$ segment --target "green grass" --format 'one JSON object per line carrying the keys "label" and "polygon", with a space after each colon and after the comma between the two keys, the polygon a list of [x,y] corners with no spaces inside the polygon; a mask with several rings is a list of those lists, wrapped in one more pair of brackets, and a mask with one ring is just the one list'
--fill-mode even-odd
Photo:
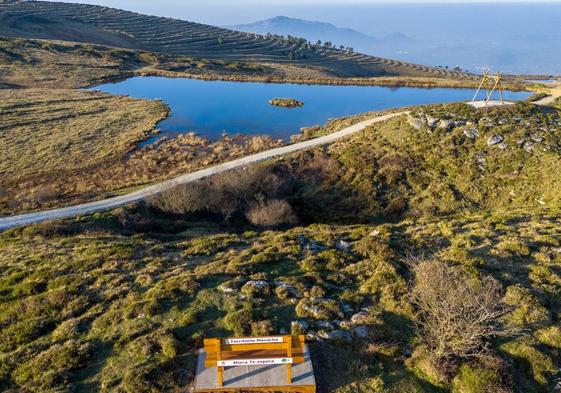
{"label": "green grass", "polygon": [[[477,254],[481,262],[475,269],[498,278],[519,307],[512,315],[526,327],[526,335],[497,346],[500,355],[515,362],[505,370],[516,384],[523,384],[529,391],[544,392],[557,371],[559,344],[557,321],[561,305],[550,301],[561,293],[559,270],[561,216],[549,213],[522,214],[510,213],[498,220],[495,216],[479,215],[442,219],[427,218],[382,225],[312,225],[281,231],[251,232],[246,236],[221,230],[214,234],[191,237],[180,232],[189,222],[176,220],[174,234],[124,231],[111,214],[93,220],[68,222],[54,228],[51,223],[1,233],[0,279],[1,309],[0,349],[3,353],[0,380],[5,388],[38,391],[79,388],[87,391],[125,389],[133,382],[138,392],[150,389],[176,389],[190,382],[193,352],[203,336],[245,334],[271,334],[289,330],[292,319],[307,319],[312,326],[315,319],[300,311],[295,302],[272,291],[243,298],[220,291],[218,287],[227,280],[249,278],[288,282],[306,297],[320,294],[330,301],[325,311],[337,314],[338,301],[344,301],[356,309],[367,306],[375,316],[371,321],[376,338],[337,348],[343,360],[347,354],[352,358],[341,373],[326,372],[324,351],[334,351],[330,343],[313,344],[318,383],[330,391],[349,392],[360,387],[367,392],[417,391],[422,392],[448,391],[447,385],[438,385],[417,368],[423,369],[421,358],[400,355],[413,342],[411,306],[405,293],[409,274],[404,261],[408,254],[428,254],[473,268],[469,260],[457,259],[454,245],[461,239],[472,238],[468,252]],[[475,392],[480,383],[497,383],[496,366],[481,364],[459,368],[452,384]],[[527,255],[497,257],[494,247],[514,237],[533,245]],[[302,237],[320,242],[328,249],[316,256],[299,248]],[[335,244],[341,238],[351,242],[352,248],[347,252],[336,251]],[[303,266],[308,258],[317,258],[322,268],[309,270]],[[549,269],[538,278],[531,273],[536,265]],[[500,222],[509,222],[508,227],[498,228]],[[170,220],[151,215],[151,220]],[[527,295],[513,297],[516,290]],[[538,306],[545,311],[537,316]]]}

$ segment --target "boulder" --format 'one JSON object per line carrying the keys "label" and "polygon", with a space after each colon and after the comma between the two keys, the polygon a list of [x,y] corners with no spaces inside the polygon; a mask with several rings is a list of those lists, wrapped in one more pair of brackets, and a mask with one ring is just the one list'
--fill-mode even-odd
{"label": "boulder", "polygon": [[277,281],[276,283],[275,281],[277,295],[282,298],[301,298],[302,296],[301,292],[296,288],[293,286],[286,283],[282,281]]}
{"label": "boulder", "polygon": [[304,252],[308,251],[315,255],[316,254],[318,253],[329,249],[330,248],[321,243],[311,239],[308,239],[304,236],[299,234],[298,239],[301,248]]}
{"label": "boulder", "polygon": [[334,324],[332,322],[325,320],[319,320],[321,321],[316,321],[315,324],[317,327],[326,330],[334,330],[335,328]]}
{"label": "boulder", "polygon": [[426,123],[428,127],[432,129],[436,127],[440,121],[440,119],[429,115],[426,115]]}
{"label": "boulder", "polygon": [[300,334],[306,333],[309,329],[309,325],[307,321],[301,320],[291,321],[291,330],[293,333]]}
{"label": "boulder", "polygon": [[532,153],[535,149],[535,143],[531,142],[526,142],[523,147],[524,151],[526,151],[528,153]]}
{"label": "boulder", "polygon": [[303,298],[298,303],[296,307],[296,314],[300,317],[312,318],[318,320],[332,320],[336,318],[343,318],[343,313],[338,302],[332,299],[318,298]]}
{"label": "boulder", "polygon": [[369,316],[369,313],[365,311],[360,311],[352,316],[351,318],[351,322],[354,324],[359,324],[363,323],[368,320]]}
{"label": "boulder", "polygon": [[498,144],[497,147],[502,150],[506,149],[508,148],[508,144],[507,144],[503,142],[502,142]]}
{"label": "boulder", "polygon": [[455,123],[452,121],[445,119],[440,119],[437,125],[438,128],[446,129],[444,130],[449,130],[453,128]]}
{"label": "boulder", "polygon": [[270,287],[269,283],[263,280],[251,280],[246,282],[241,289],[242,293],[248,296],[257,297],[262,297],[270,294]]}
{"label": "boulder", "polygon": [[341,302],[341,308],[344,314],[349,314],[353,312],[354,312],[354,310],[349,304]]}
{"label": "boulder", "polygon": [[411,116],[412,115],[408,115],[408,121],[411,126],[415,129],[418,130],[422,128],[426,123],[424,120],[424,119]]}
{"label": "boulder", "polygon": [[323,338],[327,340],[334,341],[341,341],[349,343],[352,342],[352,337],[351,333],[348,332],[343,330],[333,330],[335,331],[327,332],[319,332],[318,334]]}
{"label": "boulder", "polygon": [[467,128],[463,130],[464,135],[467,137],[471,139],[476,139],[479,135],[479,131],[475,128]]}
{"label": "boulder", "polygon": [[350,252],[352,248],[352,244],[351,243],[344,240],[340,240],[336,242],[335,246],[339,251],[346,252],[346,253]]}
{"label": "boulder", "polygon": [[492,136],[488,138],[487,143],[488,146],[493,146],[503,142],[504,138],[503,136],[499,135],[492,135]]}
{"label": "boulder", "polygon": [[544,140],[545,139],[541,136],[536,134],[532,134],[530,137],[531,140],[536,143],[542,143]]}

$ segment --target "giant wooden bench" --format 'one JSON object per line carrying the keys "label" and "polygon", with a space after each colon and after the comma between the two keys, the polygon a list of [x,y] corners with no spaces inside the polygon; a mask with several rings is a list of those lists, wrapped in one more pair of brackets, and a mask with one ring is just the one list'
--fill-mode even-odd
{"label": "giant wooden bench", "polygon": [[229,338],[223,339],[213,338],[204,340],[204,348],[199,351],[194,392],[276,391],[315,393],[315,380],[309,352],[303,336],[272,336],[265,337]]}

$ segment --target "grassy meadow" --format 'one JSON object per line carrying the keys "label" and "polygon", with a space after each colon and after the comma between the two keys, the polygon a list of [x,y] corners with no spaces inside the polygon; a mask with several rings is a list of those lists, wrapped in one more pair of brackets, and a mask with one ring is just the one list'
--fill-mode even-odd
{"label": "grassy meadow", "polygon": [[[559,166],[559,112],[526,104],[476,111],[465,105],[424,106],[401,118],[394,119],[330,146],[215,177],[170,191],[141,204],[76,219],[9,230],[0,235],[0,387],[7,392],[88,391],[137,392],[181,391],[192,384],[195,351],[204,337],[217,336],[306,333],[311,344],[319,392],[550,392],[560,379],[561,233]],[[458,354],[439,359],[421,329],[420,305],[413,296],[418,280],[414,261],[431,260],[460,272],[464,285],[476,288],[486,279],[499,285],[498,301],[506,307],[499,324],[509,326],[508,334],[483,339],[475,355]],[[314,132],[328,132],[335,123]]]}

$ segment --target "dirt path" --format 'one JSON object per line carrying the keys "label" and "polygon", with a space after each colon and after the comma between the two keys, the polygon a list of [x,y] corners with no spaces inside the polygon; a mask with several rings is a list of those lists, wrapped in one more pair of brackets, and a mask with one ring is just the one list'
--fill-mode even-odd
{"label": "dirt path", "polygon": [[0,218],[0,231],[14,227],[27,225],[44,221],[67,218],[109,209],[128,204],[152,196],[181,184],[186,184],[213,175],[284,155],[331,143],[337,140],[351,135],[361,131],[373,124],[406,114],[406,112],[400,112],[380,116],[360,122],[334,133],[309,140],[273,149],[224,163],[180,176],[176,178],[155,184],[129,194],[63,208],[56,209]]}
{"label": "dirt path", "polygon": [[550,94],[549,96],[534,102],[537,105],[546,106],[550,106],[554,103],[557,98],[561,97],[561,83],[551,85],[551,89],[549,93]]}

